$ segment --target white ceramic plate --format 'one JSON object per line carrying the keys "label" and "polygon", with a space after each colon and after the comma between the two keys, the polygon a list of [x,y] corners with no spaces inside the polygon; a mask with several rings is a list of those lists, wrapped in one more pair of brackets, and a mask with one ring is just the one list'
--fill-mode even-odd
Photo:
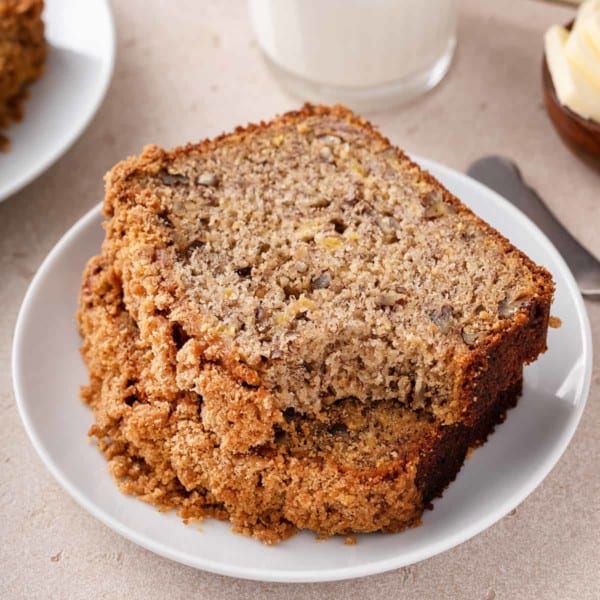
{"label": "white ceramic plate", "polygon": [[592,355],[590,327],[581,297],[566,264],[543,234],[522,214],[495,193],[466,176],[426,160],[419,161],[457,195],[537,261],[551,270],[558,287],[552,313],[562,319],[562,327],[549,333],[549,351],[526,371],[524,393],[517,408],[510,412],[507,420],[470,459],[431,512],[425,512],[422,526],[396,535],[371,534],[358,536],[358,545],[346,547],[339,538],[318,542],[306,531],[275,547],[267,547],[254,540],[231,533],[227,523],[208,520],[200,527],[184,525],[175,514],[162,514],[149,505],[120,493],[109,475],[104,458],[87,440],[86,433],[92,422],[91,412],[78,400],[79,386],[88,379],[78,351],[80,343],[74,320],[81,274],[87,259],[98,252],[103,235],[99,208],[95,208],[78,222],[53,249],[37,273],[27,293],[18,318],[13,349],[13,378],[19,411],[33,445],[54,477],[86,510],[125,537],[161,555],[198,568],[226,575],[269,581],[325,581],[369,575],[417,562],[457,545],[492,525],[524,500],[544,479],[567,447],[580,418],[590,386]]}
{"label": "white ceramic plate", "polygon": [[115,51],[114,25],[107,0],[47,0],[43,16],[49,48],[45,72],[42,78],[30,87],[30,96],[25,105],[25,118],[19,123],[13,124],[3,132],[10,138],[10,152],[0,154],[0,202],[22,188],[49,167],[65,152],[84,130],[97,110],[104,96],[112,74]]}

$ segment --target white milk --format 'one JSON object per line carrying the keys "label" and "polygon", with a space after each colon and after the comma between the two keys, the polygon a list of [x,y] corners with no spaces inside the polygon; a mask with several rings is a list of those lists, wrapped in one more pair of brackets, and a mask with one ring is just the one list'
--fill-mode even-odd
{"label": "white milk", "polygon": [[322,92],[333,92],[333,87],[340,93],[390,86],[404,82],[409,86],[418,80],[424,89],[432,88],[431,73],[444,59],[443,72],[435,74],[438,82],[449,66],[455,42],[456,20],[456,0],[249,0],[250,17],[259,45],[271,63],[287,75],[318,86]]}

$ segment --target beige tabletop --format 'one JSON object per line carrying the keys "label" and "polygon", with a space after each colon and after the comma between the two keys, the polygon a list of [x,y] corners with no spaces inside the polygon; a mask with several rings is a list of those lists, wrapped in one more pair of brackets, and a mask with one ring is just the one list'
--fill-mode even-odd
{"label": "beige tabletop", "polygon": [[[16,411],[10,373],[11,338],[20,303],[37,266],[66,229],[102,198],[102,174],[117,161],[152,141],[166,147],[214,135],[240,123],[261,120],[300,104],[283,93],[264,66],[249,29],[244,1],[150,0],[113,1],[118,39],[115,73],[105,101],[87,131],[63,158],[25,189],[0,205],[0,548],[0,598],[20,598],[282,598],[525,599],[599,599],[600,593],[600,360],[595,360],[591,395],[579,429],[564,456],[542,485],[511,515],[463,545],[421,563],[377,576],[330,584],[279,585],[231,579],[199,571],[163,559],[118,536],[79,507],[53,480],[30,445]],[[574,9],[530,0],[462,1],[458,51],[447,79],[433,92],[407,107],[370,116],[392,140],[408,150],[463,170],[475,159],[487,153],[503,153],[515,159],[531,182],[575,235],[600,257],[600,176],[574,158],[558,139],[545,114],[540,91],[540,62],[543,32],[551,23],[569,21]],[[586,302],[596,342],[600,337],[600,302]]]}

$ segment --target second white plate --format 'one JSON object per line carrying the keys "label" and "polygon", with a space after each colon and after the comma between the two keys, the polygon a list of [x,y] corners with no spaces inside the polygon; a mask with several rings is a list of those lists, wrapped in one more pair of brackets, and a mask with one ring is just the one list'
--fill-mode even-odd
{"label": "second white plate", "polygon": [[93,209],[65,235],[42,264],[28,291],[19,315],[13,347],[13,380],[20,414],[33,445],[54,477],[90,513],[122,535],[156,553],[188,565],[226,575],[269,581],[325,581],[368,575],[414,563],[451,548],[489,527],[522,502],[541,482],[564,452],[580,420],[590,386],[592,357],[590,328],[582,300],[570,271],[551,244],[529,220],[500,196],[464,175],[427,160],[419,161],[467,204],[553,274],[558,287],[552,313],[562,319],[562,328],[549,331],[548,352],[526,370],[523,398],[485,445],[475,452],[441,498],[434,502],[435,510],[425,513],[422,526],[395,535],[373,534],[359,536],[356,546],[345,546],[339,537],[318,543],[312,534],[304,532],[273,548],[231,532],[227,523],[208,520],[199,527],[184,525],[176,515],[160,513],[151,506],[120,493],[108,473],[104,458],[87,440],[86,433],[93,420],[90,410],[79,401],[79,386],[88,380],[79,352],[80,341],[74,319],[81,276],[86,260],[99,251],[103,236],[100,208]]}
{"label": "second white plate", "polygon": [[104,96],[112,74],[115,54],[115,38],[113,20],[107,0],[47,0],[43,16],[49,48],[45,72],[42,78],[31,86],[29,98],[25,104],[24,120],[3,131],[10,139],[10,151],[0,154],[0,202],[22,188],[55,162],[71,145],[83,131],[96,112]]}

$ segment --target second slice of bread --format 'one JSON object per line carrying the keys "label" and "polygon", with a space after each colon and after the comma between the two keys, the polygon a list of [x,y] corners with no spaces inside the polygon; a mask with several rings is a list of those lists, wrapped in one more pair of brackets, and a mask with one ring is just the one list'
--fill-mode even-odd
{"label": "second slice of bread", "polygon": [[[81,299],[80,324],[84,340],[83,355],[90,372],[90,385],[84,388],[84,399],[94,412],[95,422],[90,432],[109,461],[110,470],[124,492],[136,495],[164,510],[176,508],[185,519],[199,519],[209,516],[229,519],[235,530],[273,544],[301,529],[308,528],[324,536],[376,531],[397,531],[418,524],[424,508],[457,474],[470,447],[482,442],[520,395],[521,378],[500,392],[469,428],[463,424],[442,425],[424,411],[413,411],[392,399],[367,403],[348,398],[331,405],[317,417],[302,415],[293,410],[286,410],[270,441],[244,452],[232,451],[222,431],[216,431],[214,415],[207,414],[207,402],[196,393],[175,391],[167,378],[157,376],[149,366],[153,352],[151,344],[142,340],[139,327],[124,307],[121,282],[110,264],[101,256],[89,263]],[[217,382],[221,375],[217,366],[210,379]],[[232,425],[231,435],[240,430],[237,423]]]}

